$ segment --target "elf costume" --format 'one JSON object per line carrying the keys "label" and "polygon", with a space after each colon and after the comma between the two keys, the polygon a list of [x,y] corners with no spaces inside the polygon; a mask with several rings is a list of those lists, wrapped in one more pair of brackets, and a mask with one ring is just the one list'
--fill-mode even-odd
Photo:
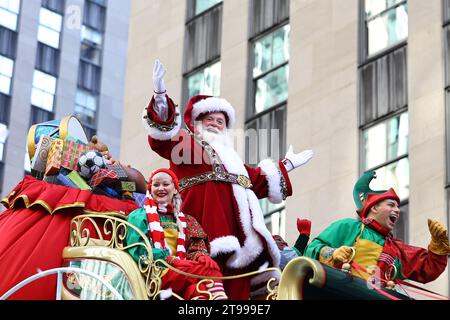
{"label": "elf costume", "polygon": [[447,234],[438,236],[430,226],[432,239],[428,249],[407,245],[402,240],[393,238],[392,234],[388,229],[372,219],[367,219],[367,214],[374,205],[386,199],[392,199],[399,203],[399,198],[393,189],[378,191],[374,191],[369,188],[369,183],[375,176],[375,171],[370,171],[362,175],[354,187],[353,196],[358,209],[359,219],[345,219],[334,222],[309,244],[305,251],[305,255],[335,267],[340,267],[333,258],[333,254],[343,246],[354,247],[355,253],[353,260],[359,268],[352,268],[352,274],[366,279],[370,276],[365,270],[372,266],[379,267],[379,276],[384,280],[407,279],[423,283],[433,281],[445,270],[450,249]]}
{"label": "elf costume", "polygon": [[[207,236],[196,219],[189,215],[185,215],[181,212],[176,212],[171,204],[158,204],[152,198],[150,192],[153,176],[161,172],[169,174],[176,188],[179,192],[178,178],[170,169],[160,169],[153,172],[148,185],[144,208],[140,208],[132,212],[127,218],[128,222],[134,225],[147,235],[153,247],[153,258],[165,260],[174,267],[184,272],[206,277],[212,277],[222,276],[218,265],[209,257],[209,245]],[[196,285],[201,279],[182,275],[170,269],[166,269],[162,277],[162,289],[170,289],[184,298],[189,300],[194,299],[203,300],[209,297],[196,291]],[[216,279],[213,288],[200,287],[201,290],[209,291],[218,301],[226,298],[222,282]],[[126,241],[128,245],[137,242],[143,242],[142,236],[130,228],[127,235]],[[144,247],[138,246],[128,249],[131,255],[137,261],[145,252]]]}

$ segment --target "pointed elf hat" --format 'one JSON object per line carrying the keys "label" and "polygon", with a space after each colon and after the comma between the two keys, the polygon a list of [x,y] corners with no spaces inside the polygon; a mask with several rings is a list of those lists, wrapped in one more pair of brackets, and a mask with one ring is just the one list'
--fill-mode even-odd
{"label": "pointed elf hat", "polygon": [[369,185],[372,179],[376,178],[376,171],[367,171],[359,178],[354,187],[353,191],[353,195],[354,201],[357,207],[357,211],[358,215],[362,218],[366,217],[371,207],[381,201],[388,199],[392,199],[400,203],[400,199],[392,188],[388,190],[381,190],[375,191],[370,189]]}
{"label": "pointed elf hat", "polygon": [[184,122],[191,132],[194,132],[194,123],[198,117],[204,114],[214,112],[224,112],[227,124],[227,128],[233,127],[235,120],[235,111],[233,107],[229,102],[222,98],[205,95],[195,95],[189,100],[188,104],[184,113]]}

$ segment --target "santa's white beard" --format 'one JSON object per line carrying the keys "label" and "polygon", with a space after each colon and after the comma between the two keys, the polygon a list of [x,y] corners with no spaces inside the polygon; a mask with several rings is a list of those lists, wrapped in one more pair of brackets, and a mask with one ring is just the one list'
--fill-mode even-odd
{"label": "santa's white beard", "polygon": [[[231,147],[232,145],[227,130],[227,128],[224,128],[223,131],[219,131],[219,130],[213,127],[208,127],[204,128],[200,122],[196,127],[198,134],[199,132],[199,137],[206,142],[211,145],[215,145],[220,144],[227,147]],[[211,130],[216,130],[216,132],[210,131]]]}
{"label": "santa's white beard", "polygon": [[201,123],[195,126],[199,133],[199,137],[206,142],[215,150],[222,162],[228,172],[248,176],[248,174],[244,166],[243,160],[238,154],[234,148],[232,141],[229,136],[226,128],[221,132],[214,133],[202,127]]}

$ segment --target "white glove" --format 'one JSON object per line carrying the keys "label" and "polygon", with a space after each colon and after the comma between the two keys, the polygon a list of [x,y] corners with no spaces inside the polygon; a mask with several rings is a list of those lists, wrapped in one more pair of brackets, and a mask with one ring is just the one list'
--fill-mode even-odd
{"label": "white glove", "polygon": [[154,97],[155,99],[154,110],[163,121],[167,120],[168,114],[168,107],[166,95],[166,89],[163,77],[166,72],[162,63],[157,58],[154,64],[153,73]]}
{"label": "white glove", "polygon": [[285,167],[288,172],[307,163],[312,157],[313,155],[313,151],[311,150],[305,150],[297,154],[294,153],[292,145],[290,145],[284,159],[282,161]]}
{"label": "white glove", "polygon": [[166,89],[165,85],[164,80],[163,78],[166,72],[163,65],[159,60],[160,59],[156,59],[154,63],[153,74],[154,93],[158,94],[163,93],[165,93]]}

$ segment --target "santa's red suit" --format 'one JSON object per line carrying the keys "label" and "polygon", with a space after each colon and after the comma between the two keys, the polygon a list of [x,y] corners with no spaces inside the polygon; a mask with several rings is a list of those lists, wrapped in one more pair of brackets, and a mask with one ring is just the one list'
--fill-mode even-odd
{"label": "santa's red suit", "polygon": [[[191,98],[184,114],[184,122],[189,130],[181,129],[181,117],[177,107],[166,94],[168,109],[167,119],[163,120],[155,107],[155,100],[153,96],[143,115],[143,123],[147,130],[149,144],[154,151],[164,158],[170,161],[170,167],[180,179],[181,194],[183,198],[182,211],[195,217],[201,224],[209,237],[211,248],[211,255],[220,265],[225,276],[240,274],[272,266],[278,267],[280,259],[279,249],[266,226],[258,199],[267,198],[274,203],[279,203],[292,193],[291,183],[283,163],[265,159],[256,168],[245,165],[233,148],[216,141],[205,142],[201,140],[194,127],[193,121],[203,114],[210,112],[223,112],[227,119],[227,127],[231,128],[235,120],[233,107],[224,99],[200,95]],[[260,285],[276,274],[269,272],[250,277],[225,282],[225,288],[230,299],[248,299],[252,286]]]}

